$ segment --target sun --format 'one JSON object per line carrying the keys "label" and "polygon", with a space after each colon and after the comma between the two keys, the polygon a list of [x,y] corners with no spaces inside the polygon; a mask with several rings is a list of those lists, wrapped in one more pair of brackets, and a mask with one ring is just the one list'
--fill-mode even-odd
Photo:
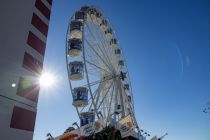
{"label": "sun", "polygon": [[49,88],[54,86],[56,82],[56,78],[55,77],[52,73],[46,72],[42,73],[42,74],[39,79],[40,86],[44,88]]}

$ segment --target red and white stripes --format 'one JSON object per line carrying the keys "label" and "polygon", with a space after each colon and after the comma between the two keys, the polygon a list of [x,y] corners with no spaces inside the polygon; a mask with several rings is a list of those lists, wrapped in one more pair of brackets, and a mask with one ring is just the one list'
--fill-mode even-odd
{"label": "red and white stripes", "polygon": [[[48,32],[48,24],[46,24],[46,20],[49,24],[51,10],[52,0],[36,0],[34,4],[35,9],[32,15],[31,20],[31,26],[36,29],[38,33],[36,33],[30,28],[29,32],[28,30],[28,35],[26,39],[26,47],[31,47],[29,48],[34,50],[30,51],[26,51],[30,49],[25,50],[22,63],[22,70],[28,73],[31,73],[32,76],[39,76],[41,73],[43,65],[43,60],[42,58],[40,62],[40,58],[33,54],[34,51],[42,57],[44,57],[46,46],[46,41],[43,41],[42,37],[43,35],[46,39],[47,38]],[[21,130],[25,130],[33,132],[34,130],[36,115],[36,109],[34,109],[34,111],[15,105],[13,109],[13,111],[10,124],[10,128],[13,128]],[[23,75],[19,77],[19,81],[16,93],[16,95],[21,97],[25,99],[23,100],[28,100],[37,104],[38,100],[39,90],[39,85],[34,79],[38,78],[37,77],[33,78],[28,78]],[[40,18],[40,14],[41,12],[42,16]],[[39,10],[39,13],[35,12]],[[42,18],[45,17],[45,19]],[[38,35],[41,34],[41,36]]]}

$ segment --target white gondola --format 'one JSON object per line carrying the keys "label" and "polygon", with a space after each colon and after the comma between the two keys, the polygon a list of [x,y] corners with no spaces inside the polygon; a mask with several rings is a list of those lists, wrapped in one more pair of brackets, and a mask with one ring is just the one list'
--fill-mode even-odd
{"label": "white gondola", "polygon": [[96,21],[99,26],[102,22],[101,16],[102,16],[101,12],[97,11],[96,16],[97,20],[96,18]]}
{"label": "white gondola", "polygon": [[83,126],[87,124],[93,123],[95,120],[95,113],[92,111],[88,112],[82,112],[80,115],[80,126]]}
{"label": "white gondola", "polygon": [[121,111],[121,105],[117,104],[119,105],[116,105],[115,114],[119,114]]}
{"label": "white gondola", "polygon": [[126,72],[122,72],[121,70],[120,75],[121,79],[124,81],[126,78],[127,80],[127,76]]}
{"label": "white gondola", "polygon": [[120,110],[121,109],[121,105],[117,105],[117,110]]}
{"label": "white gondola", "polygon": [[114,53],[115,51],[115,55],[120,56],[121,54],[121,50],[119,49],[115,49]]}
{"label": "white gondola", "polygon": [[122,68],[124,65],[124,61],[123,60],[119,60],[118,65]]}
{"label": "white gondola", "polygon": [[90,7],[88,6],[82,6],[80,9],[80,11],[85,12],[87,12],[88,11]]}
{"label": "white gondola", "polygon": [[82,41],[79,39],[69,39],[68,44],[68,48],[69,52],[68,52],[70,56],[74,57],[75,56],[80,56],[82,53]]}
{"label": "white gondola", "polygon": [[82,107],[88,105],[88,89],[85,87],[77,87],[79,88],[74,88],[73,91],[72,96],[73,94],[73,105],[76,107]]}
{"label": "white gondola", "polygon": [[131,102],[131,97],[132,96],[128,95],[128,102]]}
{"label": "white gondola", "polygon": [[108,24],[107,20],[103,19],[101,22],[100,27],[101,31],[104,32],[107,30],[107,26]]}
{"label": "white gondola", "polygon": [[79,61],[73,61],[75,62],[70,62],[69,66],[70,70],[69,74],[70,72],[70,79],[74,81],[78,80],[82,80],[84,77],[83,62]]}
{"label": "white gondola", "polygon": [[110,41],[110,47],[115,48],[117,46],[117,42],[118,43],[116,38],[112,38]]}
{"label": "white gondola", "polygon": [[70,38],[73,39],[78,39],[82,40],[82,29],[83,23],[82,22],[78,20],[79,21],[73,20],[75,21],[71,21],[70,28]]}
{"label": "white gondola", "polygon": [[89,12],[88,12],[90,16],[90,17],[94,24],[96,24],[97,23],[96,10],[95,8],[93,8],[89,9]]}
{"label": "white gondola", "polygon": [[128,109],[128,114],[132,114],[132,112],[130,108],[128,106],[127,111]]}
{"label": "white gondola", "polygon": [[125,89],[123,90],[129,91],[130,89],[129,84],[124,84],[123,88]]}
{"label": "white gondola", "polygon": [[105,35],[108,40],[111,40],[112,38],[112,30],[113,29],[109,28],[105,31]]}
{"label": "white gondola", "polygon": [[77,21],[81,21],[82,22],[86,19],[86,15],[85,12],[81,11],[77,11],[75,14],[75,20]]}

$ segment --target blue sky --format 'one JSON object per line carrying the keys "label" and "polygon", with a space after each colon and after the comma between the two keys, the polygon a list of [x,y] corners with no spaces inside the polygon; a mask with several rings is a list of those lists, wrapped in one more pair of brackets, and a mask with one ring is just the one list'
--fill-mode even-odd
{"label": "blue sky", "polygon": [[210,115],[202,113],[202,109],[210,99],[210,0],[204,0],[191,1],[159,0],[136,1],[126,0],[54,0],[52,10],[47,43],[47,48],[44,66],[45,70],[52,71],[56,76],[58,80],[56,86],[49,90],[41,89],[39,99],[37,119],[34,136],[34,140],[38,140],[45,139],[46,133],[50,132],[55,136],[59,135],[64,132],[67,127],[71,125],[74,121],[79,121],[72,103],[72,96],[68,84],[65,57],[65,38],[68,21],[74,12],[84,5],[94,5],[98,6],[104,10],[119,38],[120,43],[123,50],[128,67],[132,84],[135,105],[136,117],[140,127],[150,133],[152,136],[156,135],[160,136],[167,132],[170,134],[164,140],[210,140]]}

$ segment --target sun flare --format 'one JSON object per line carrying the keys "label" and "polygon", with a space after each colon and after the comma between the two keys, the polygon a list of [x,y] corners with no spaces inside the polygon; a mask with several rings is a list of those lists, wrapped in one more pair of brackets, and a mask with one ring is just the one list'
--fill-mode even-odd
{"label": "sun flare", "polygon": [[55,84],[56,79],[55,76],[51,73],[46,72],[42,74],[39,79],[40,86],[44,88],[49,88],[54,86]]}

